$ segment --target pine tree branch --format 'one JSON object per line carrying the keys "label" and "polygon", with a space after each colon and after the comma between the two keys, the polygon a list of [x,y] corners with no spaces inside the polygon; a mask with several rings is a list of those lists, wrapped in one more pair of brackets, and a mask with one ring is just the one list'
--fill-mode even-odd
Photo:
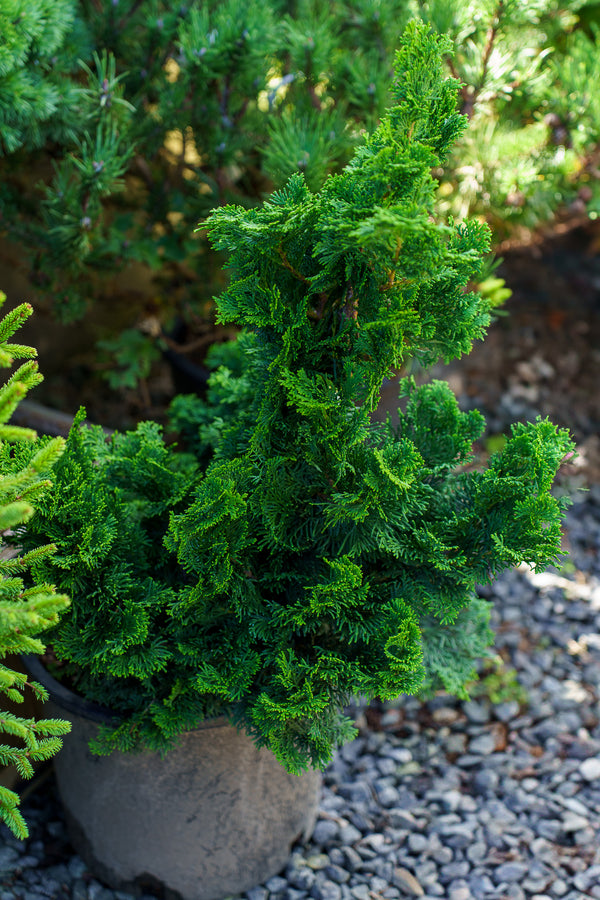
{"label": "pine tree branch", "polygon": [[504,9],[504,0],[499,0],[486,35],[486,40],[482,56],[482,69],[479,84],[474,86],[470,91],[466,85],[461,91],[463,98],[463,104],[461,112],[466,115],[469,119],[473,116],[478,98],[485,84],[491,56],[499,30]]}
{"label": "pine tree branch", "polygon": [[476,93],[480,91],[486,79],[489,63],[496,37],[499,29],[504,8],[504,0],[499,0],[498,5],[496,9],[491,23],[486,36],[486,42],[482,59],[482,71],[480,85]]}

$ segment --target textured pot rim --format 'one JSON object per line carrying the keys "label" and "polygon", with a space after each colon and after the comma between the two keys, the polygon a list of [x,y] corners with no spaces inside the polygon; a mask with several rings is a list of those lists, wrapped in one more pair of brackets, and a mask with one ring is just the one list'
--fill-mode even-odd
{"label": "textured pot rim", "polygon": [[[77,694],[53,678],[36,656],[23,654],[21,658],[25,666],[33,678],[47,690],[52,700],[65,710],[82,718],[90,720],[100,724],[114,724],[121,719],[118,713],[85,698]],[[226,716],[214,717],[199,723],[193,730],[222,728],[230,724]]]}

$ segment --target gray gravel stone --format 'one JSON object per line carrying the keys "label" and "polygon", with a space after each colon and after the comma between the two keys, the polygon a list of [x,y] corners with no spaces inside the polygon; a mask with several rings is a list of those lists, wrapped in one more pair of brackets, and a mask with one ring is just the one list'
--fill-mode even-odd
{"label": "gray gravel stone", "polygon": [[349,823],[339,829],[339,840],[345,844],[353,844],[360,840],[362,836],[361,832],[351,824]]}
{"label": "gray gravel stone", "polygon": [[335,840],[339,833],[338,825],[333,821],[326,819],[320,819],[316,824],[312,837],[313,842],[320,846],[325,845]]}
{"label": "gray gravel stone", "polygon": [[558,837],[561,831],[561,825],[558,821],[548,820],[541,820],[532,823],[533,829],[538,835],[551,841],[555,841]]}
{"label": "gray gravel stone", "polygon": [[490,733],[486,733],[472,739],[469,743],[469,754],[488,755],[494,752],[496,744],[496,739],[494,735]]}
{"label": "gray gravel stone", "polygon": [[564,831],[568,833],[578,831],[586,828],[589,823],[587,817],[582,816],[577,813],[568,811],[562,816],[562,826]]}
{"label": "gray gravel stone", "polygon": [[398,763],[393,759],[389,757],[382,757],[377,760],[376,766],[381,775],[386,776],[393,775],[396,771],[398,767]]}
{"label": "gray gravel stone", "polygon": [[4,846],[0,846],[0,870],[4,870],[11,871],[13,864],[20,856],[19,850],[12,846],[6,845]]}
{"label": "gray gravel stone", "polygon": [[248,900],[267,900],[269,892],[265,887],[257,886],[246,893]]}
{"label": "gray gravel stone", "polygon": [[508,723],[515,718],[519,713],[520,707],[518,702],[514,701],[509,701],[497,704],[493,708],[493,712],[496,718],[505,723]]}
{"label": "gray gravel stone", "polygon": [[353,886],[350,890],[351,895],[357,900],[369,900],[370,896],[370,888],[366,883]]}
{"label": "gray gravel stone", "polygon": [[328,879],[336,883],[341,884],[347,882],[350,878],[350,873],[340,865],[331,864],[327,866],[323,870]]}
{"label": "gray gravel stone", "polygon": [[408,836],[407,843],[412,854],[419,854],[426,850],[429,846],[429,841],[427,837],[419,833],[413,833]]}
{"label": "gray gravel stone", "polygon": [[468,883],[461,879],[457,879],[448,886],[448,900],[472,900],[473,896],[472,892]]}
{"label": "gray gravel stone", "polygon": [[497,772],[491,769],[483,768],[476,772],[473,777],[473,787],[476,794],[485,794],[493,792],[498,788],[499,776]]}
{"label": "gray gravel stone", "polygon": [[280,897],[284,900],[305,900],[308,896],[308,892],[288,887],[282,894],[274,895],[275,896]]}
{"label": "gray gravel stone", "polygon": [[507,862],[497,867],[493,876],[496,883],[507,882],[517,882],[524,878],[527,874],[529,869],[529,865],[525,863],[513,862]]}
{"label": "gray gravel stone", "polygon": [[341,900],[342,894],[340,885],[328,880],[323,881],[315,881],[310,892],[310,896],[314,898],[314,900]]}
{"label": "gray gravel stone", "polygon": [[467,701],[462,704],[463,713],[465,713],[469,721],[478,724],[483,724],[490,721],[490,711],[488,706],[486,703],[474,701]]}
{"label": "gray gravel stone", "polygon": [[369,803],[372,799],[372,793],[371,789],[367,783],[362,781],[356,781],[339,785],[339,791],[340,795],[348,800],[352,803],[360,802]]}
{"label": "gray gravel stone", "polygon": [[287,880],[292,887],[301,890],[310,891],[315,880],[316,876],[314,871],[309,867],[305,865],[299,865],[291,868],[286,871]]}
{"label": "gray gravel stone", "polygon": [[398,791],[390,785],[385,785],[376,788],[377,798],[380,804],[385,807],[391,808],[398,804],[399,798]]}
{"label": "gray gravel stone", "polygon": [[469,873],[470,865],[467,860],[449,863],[440,867],[439,879],[442,884],[446,884],[454,880],[465,877]]}
{"label": "gray gravel stone", "polygon": [[345,846],[341,849],[345,859],[345,865],[349,872],[354,872],[361,865],[362,861],[360,856],[353,847]]}
{"label": "gray gravel stone", "polygon": [[487,856],[488,850],[487,845],[482,841],[478,841],[471,844],[466,848],[465,855],[469,861],[475,864],[480,862]]}
{"label": "gray gravel stone", "polygon": [[448,846],[439,846],[430,853],[432,858],[437,864],[444,865],[450,863],[454,856],[453,850]]}
{"label": "gray gravel stone", "polygon": [[573,879],[573,886],[582,891],[586,891],[595,886],[600,885],[600,865],[592,865],[584,871],[576,874]]}
{"label": "gray gravel stone", "polygon": [[[265,886],[269,893],[278,893],[286,889],[288,885],[287,879],[280,876],[274,876],[265,882]],[[261,898],[256,898],[256,900],[261,900]]]}
{"label": "gray gravel stone", "polygon": [[78,855],[74,855],[68,862],[68,869],[72,877],[76,879],[81,878],[89,872],[87,866]]}

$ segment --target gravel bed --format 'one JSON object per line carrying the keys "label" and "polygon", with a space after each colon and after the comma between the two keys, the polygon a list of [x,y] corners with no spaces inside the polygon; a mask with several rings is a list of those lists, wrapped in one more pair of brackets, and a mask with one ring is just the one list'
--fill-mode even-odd
{"label": "gravel bed", "polygon": [[[340,751],[326,772],[319,818],[311,842],[295,848],[286,871],[244,894],[246,900],[398,900],[413,897],[450,900],[579,900],[600,897],[600,486],[594,486],[569,509],[566,533],[571,557],[565,569],[537,575],[525,570],[505,573],[486,595],[495,601],[496,649],[512,672],[499,686],[488,677],[489,692],[504,687],[501,696],[478,695],[465,702],[440,695],[425,704],[411,698],[355,710],[361,735]],[[130,900],[131,894],[110,890],[91,877],[69,845],[51,777],[25,800],[22,807],[32,833],[27,843],[15,840],[4,827],[0,828],[0,900]],[[173,900],[173,895],[146,890],[142,897]]]}

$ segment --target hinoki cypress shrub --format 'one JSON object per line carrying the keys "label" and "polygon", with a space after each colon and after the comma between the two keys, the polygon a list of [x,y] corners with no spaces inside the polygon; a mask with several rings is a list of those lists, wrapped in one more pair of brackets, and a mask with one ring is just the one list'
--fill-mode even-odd
{"label": "hinoki cypress shrub", "polygon": [[[57,622],[59,614],[68,606],[68,597],[56,593],[53,587],[37,579],[27,588],[24,581],[31,566],[46,558],[52,551],[51,547],[39,547],[24,555],[12,555],[3,539],[0,560],[0,661],[10,654],[43,653],[44,647],[37,635]],[[14,442],[34,442],[35,432],[6,423],[29,389],[41,381],[34,358],[37,352],[32,348],[10,342],[12,335],[33,311],[30,305],[22,304],[0,320],[0,365],[10,367],[15,359],[27,359],[0,389],[0,456],[3,462],[11,457]],[[51,485],[47,475],[62,450],[63,440],[57,438],[37,448],[25,465],[11,467],[10,473],[1,463],[0,496],[0,529],[2,533],[19,528],[33,515],[34,506]],[[58,751],[62,743],[59,736],[69,731],[70,724],[62,721],[24,717],[3,708],[0,712],[0,733],[16,738],[12,745],[0,743],[0,766],[14,765],[22,778],[33,775],[32,763],[48,759]],[[28,687],[41,699],[47,699],[46,691],[22,673],[0,662],[0,693],[14,703],[23,703],[23,691]],[[0,817],[21,840],[29,833],[18,807],[19,795],[0,785]],[[6,300],[0,291],[0,305]]]}
{"label": "hinoki cypress shrub", "polygon": [[207,404],[180,401],[176,418],[192,417],[200,430],[194,449],[200,464],[164,445],[151,424],[108,442],[77,424],[57,469],[55,492],[27,526],[26,546],[55,540],[59,552],[34,569],[72,591],[73,605],[52,635],[56,656],[85,694],[112,706],[123,721],[103,730],[94,749],[167,748],[179,733],[208,715],[227,714],[294,772],[329,761],[334,746],[355,732],[340,710],[352,694],[387,697],[442,687],[461,694],[477,657],[490,641],[487,604],[476,596],[476,587],[523,560],[538,569],[558,558],[563,503],[550,494],[553,477],[572,442],[547,421],[515,425],[506,446],[482,470],[472,466],[472,445],[485,426],[479,412],[461,412],[447,384],[438,381],[418,387],[408,378],[401,382],[398,424],[372,422],[383,380],[412,356],[424,362],[461,356],[484,332],[489,319],[485,301],[467,287],[489,245],[488,228],[478,222],[445,223],[436,215],[434,167],[441,164],[466,122],[456,109],[457,83],[443,72],[450,42],[413,22],[398,53],[391,109],[340,175],[330,177],[320,192],[312,193],[299,173],[259,208],[225,207],[214,212],[208,223],[210,240],[230,257],[231,285],[217,300],[220,318],[245,327],[234,365],[214,374]]}

